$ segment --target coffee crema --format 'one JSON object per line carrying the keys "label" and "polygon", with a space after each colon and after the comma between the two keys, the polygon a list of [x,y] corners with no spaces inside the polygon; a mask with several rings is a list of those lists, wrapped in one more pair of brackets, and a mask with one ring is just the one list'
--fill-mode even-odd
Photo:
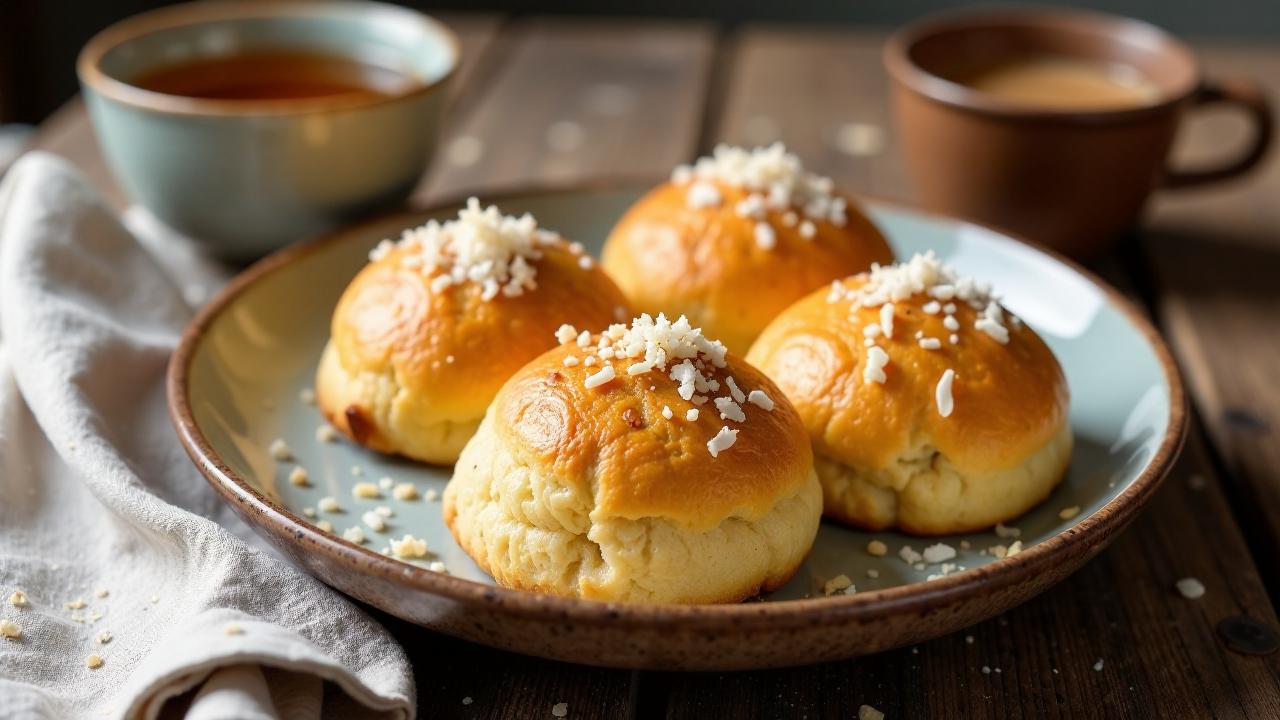
{"label": "coffee crema", "polygon": [[1132,66],[1051,55],[1038,55],[1015,59],[957,78],[958,82],[974,89],[1023,106],[1053,110],[1115,110],[1152,104],[1159,96],[1159,89],[1138,70]]}
{"label": "coffee crema", "polygon": [[149,71],[133,79],[131,84],[150,91],[193,98],[232,101],[288,100],[337,97],[354,100],[373,100],[399,95],[421,84],[418,79],[404,72],[339,54],[311,51],[289,50],[285,51],[259,51],[190,60]]}

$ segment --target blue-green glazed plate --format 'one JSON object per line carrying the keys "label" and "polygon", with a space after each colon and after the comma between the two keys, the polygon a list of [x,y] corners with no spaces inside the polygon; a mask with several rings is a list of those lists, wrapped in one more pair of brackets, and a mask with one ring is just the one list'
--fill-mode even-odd
{"label": "blue-green glazed plate", "polygon": [[[194,320],[170,367],[170,405],[179,434],[198,467],[253,527],[323,581],[374,606],[443,632],[517,651],[586,663],[633,667],[724,669],[791,665],[863,654],[944,634],[991,616],[1050,587],[1095,554],[1130,521],[1173,463],[1184,435],[1185,415],[1182,386],[1166,348],[1144,317],[1116,292],[1069,261],[979,225],[933,216],[891,203],[869,200],[864,205],[902,258],[930,249],[965,273],[991,281],[1006,305],[1045,338],[1060,360],[1070,388],[1075,449],[1068,475],[1049,500],[1015,522],[1019,537],[980,533],[926,540],[888,532],[866,533],[824,522],[809,557],[788,585],[756,602],[727,606],[626,605],[576,600],[500,588],[457,546],[442,519],[439,499],[452,469],[428,466],[316,437],[324,419],[303,397],[310,386],[337,299],[378,241],[431,218],[450,218],[461,203],[378,219],[266,258],[234,281]],[[532,212],[542,224],[598,252],[613,223],[644,190],[642,188],[543,190],[487,198],[509,213]],[[911,566],[898,556],[906,544],[917,550],[940,540],[960,550],[952,568]],[[418,500],[353,498],[354,483],[414,482]],[[427,540],[431,556],[408,563],[380,553],[405,532]],[[384,534],[364,528],[368,541],[358,546],[340,535],[379,506],[391,509]],[[853,580],[857,592],[824,598],[823,583],[841,573]],[[284,440],[297,460],[279,463],[268,449],[277,437]],[[286,480],[295,464],[306,469],[311,486],[297,487]],[[865,549],[872,538],[888,544],[888,555],[874,558]],[[1018,540],[1021,551],[1005,559],[992,549]],[[336,497],[344,512],[319,512],[320,500]],[[1079,508],[1078,514],[1063,520],[1063,508]],[[316,527],[321,521],[333,523],[332,534]]]}

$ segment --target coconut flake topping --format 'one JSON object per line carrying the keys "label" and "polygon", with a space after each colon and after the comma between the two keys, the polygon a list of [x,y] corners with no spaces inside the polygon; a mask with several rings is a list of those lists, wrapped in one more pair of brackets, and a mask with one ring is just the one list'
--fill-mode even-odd
{"label": "coconut flake topping", "polygon": [[[618,377],[624,370],[628,377],[656,371],[676,382],[676,391],[680,398],[695,406],[685,409],[684,416],[689,422],[696,421],[700,414],[697,406],[712,402],[721,419],[741,424],[749,420],[744,405],[750,404],[770,413],[774,408],[774,402],[763,390],[743,388],[732,376],[723,376],[723,383],[714,376],[714,368],[726,368],[726,348],[718,341],[708,339],[683,316],[672,322],[660,313],[656,319],[645,313],[628,324],[614,324],[597,336],[578,331],[570,325],[563,325],[554,333],[560,344],[576,346],[586,353],[580,364],[585,367],[601,366],[597,372],[588,371],[582,383],[588,389],[603,386]],[[736,430],[730,431],[726,427],[707,445],[714,458],[722,450],[728,449],[736,439]],[[665,405],[661,414],[666,420],[673,420],[677,412]],[[574,354],[575,363],[564,363],[565,367],[575,367],[578,363]]]}
{"label": "coconut flake topping", "polygon": [[755,240],[762,249],[770,250],[775,246],[776,236],[773,227],[764,221],[767,211],[784,212],[783,225],[794,226],[798,218],[791,210],[799,210],[806,219],[800,224],[800,235],[806,239],[812,239],[815,229],[812,221],[827,222],[843,227],[847,221],[847,208],[845,199],[833,194],[832,179],[806,172],[797,156],[788,152],[781,142],[769,146],[750,149],[721,145],[716,147],[711,156],[699,158],[692,166],[684,165],[677,167],[672,174],[672,183],[689,186],[686,192],[686,204],[692,208],[716,207],[723,202],[714,182],[748,191],[748,196],[734,206],[736,215],[761,221],[755,227]]}
{"label": "coconut flake topping", "polygon": [[536,288],[536,262],[543,257],[542,247],[563,245],[576,255],[586,258],[579,243],[568,244],[555,233],[539,228],[533,216],[527,213],[519,217],[503,215],[496,206],[482,207],[478,199],[471,197],[456,219],[443,222],[432,220],[421,226],[405,230],[398,241],[383,240],[369,255],[371,261],[379,261],[397,248],[409,251],[399,260],[402,267],[413,268],[432,278],[430,286],[433,292],[441,292],[454,285],[473,282],[482,286],[482,300],[490,300],[497,296],[516,297]]}
{"label": "coconut flake topping", "polygon": [[[877,344],[879,338],[893,339],[895,304],[916,295],[924,295],[930,298],[921,308],[926,315],[943,314],[942,324],[949,332],[948,343],[958,345],[961,326],[955,316],[956,302],[963,302],[980,313],[972,326],[1003,346],[1010,341],[1010,328],[1019,329],[1022,323],[1013,315],[1007,318],[989,284],[961,274],[931,252],[915,255],[907,262],[886,266],[874,264],[869,272],[862,275],[865,280],[860,286],[849,288],[839,281],[833,282],[827,297],[828,302],[851,302],[853,309],[878,309],[878,321],[863,325],[864,344],[867,348],[867,358],[863,370],[864,383],[885,383],[886,377],[884,370],[890,360],[888,353]],[[952,385],[956,373],[948,369],[940,379],[935,390],[936,405],[942,417],[949,417],[953,410]],[[939,351],[943,349],[942,339],[925,336],[921,330],[914,335],[918,345],[925,350]]]}

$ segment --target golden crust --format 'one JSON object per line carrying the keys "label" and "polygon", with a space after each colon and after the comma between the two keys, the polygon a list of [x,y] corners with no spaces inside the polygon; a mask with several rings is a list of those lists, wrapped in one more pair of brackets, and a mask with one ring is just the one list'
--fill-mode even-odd
{"label": "golden crust", "polygon": [[[880,320],[878,307],[852,310],[849,300],[829,301],[826,289],[814,292],[777,317],[760,336],[746,357],[776,381],[804,419],[816,455],[843,467],[868,485],[862,509],[828,507],[828,515],[873,529],[899,524],[900,519],[883,508],[891,501],[870,491],[877,485],[898,496],[914,479],[934,471],[942,460],[955,476],[975,483],[1020,477],[1012,471],[1052,444],[1065,429],[1069,449],[1068,386],[1056,358],[1034,331],[1022,324],[1007,323],[1010,340],[1006,346],[973,327],[979,312],[957,301],[958,344],[951,344],[943,313],[927,314],[921,308],[931,299],[918,295],[895,303],[893,338],[875,341],[890,355],[884,384],[863,382],[868,353],[862,328]],[[984,527],[1022,513],[1046,494],[1038,490],[1027,494],[1028,501],[998,511],[1006,516],[992,517],[957,506],[950,520],[944,508],[936,518],[916,522],[915,532],[950,532]],[[955,371],[952,415],[943,418],[935,401],[936,385],[947,368]],[[1053,487],[1061,478],[1069,450],[1061,463],[1044,462],[1045,471],[1053,477],[1028,481]],[[943,341],[940,350],[920,348],[916,331]],[[847,289],[861,286],[863,276],[842,281]],[[831,497],[829,477],[841,473],[819,472]],[[960,501],[939,497],[939,503]]]}
{"label": "golden crust", "polygon": [[363,268],[346,289],[333,313],[330,344],[317,376],[317,403],[328,420],[348,437],[375,450],[397,453],[430,462],[451,463],[503,382],[520,367],[556,344],[555,331],[564,322],[582,329],[599,330],[631,313],[623,294],[598,265],[584,270],[564,243],[542,248],[543,257],[537,261],[537,287],[519,296],[482,299],[479,284],[466,282],[432,293],[429,274],[400,265],[406,251],[399,248]]}
{"label": "golden crust", "polygon": [[799,223],[791,227],[783,222],[783,213],[769,211],[766,218],[775,231],[777,245],[768,251],[757,246],[754,220],[738,216],[733,208],[748,192],[716,181],[724,200],[717,207],[689,208],[686,201],[687,186],[668,182],[658,186],[632,206],[612,230],[603,250],[603,264],[638,311],[675,317],[683,313],[709,336],[719,339],[733,352],[743,353],[771,318],[807,293],[836,279],[867,270],[873,262],[891,263],[894,255],[879,231],[848,196],[848,222],[841,228],[827,222],[815,222],[815,236],[807,239],[800,235]]}
{"label": "golden crust", "polygon": [[[665,517],[692,529],[708,530],[730,515],[754,519],[766,513],[783,496],[793,493],[812,469],[812,451],[799,415],[772,381],[741,359],[730,354],[725,368],[708,367],[707,375],[723,385],[717,395],[728,395],[725,378],[732,375],[743,392],[760,389],[776,402],[772,412],[744,402],[745,423],[722,420],[711,401],[698,407],[678,396],[676,382],[659,370],[631,376],[626,373],[627,361],[614,361],[617,378],[597,388],[585,388],[584,379],[601,368],[563,365],[565,357],[583,353],[571,343],[548,352],[514,374],[493,402],[494,432],[525,463],[574,487],[594,489],[594,517]],[[739,431],[735,445],[712,458],[706,443],[726,425]],[[696,407],[701,411],[696,421],[687,421],[686,410]],[[663,418],[663,406],[671,408],[673,419]]]}

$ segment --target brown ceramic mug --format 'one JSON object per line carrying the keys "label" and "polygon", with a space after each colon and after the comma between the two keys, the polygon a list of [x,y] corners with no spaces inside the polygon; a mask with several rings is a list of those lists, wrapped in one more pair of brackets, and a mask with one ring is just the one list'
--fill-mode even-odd
{"label": "brown ceramic mug", "polygon": [[[891,37],[884,51],[898,130],[916,197],[929,210],[985,221],[1082,258],[1097,255],[1136,221],[1152,189],[1196,186],[1240,175],[1255,166],[1265,154],[1272,132],[1271,110],[1260,87],[1246,80],[1206,81],[1189,47],[1160,29],[1140,21],[1089,12],[1049,9],[1003,9],[941,14],[907,26]],[[1129,67],[1140,73],[1153,90],[1148,100],[1112,109],[1054,109],[1014,101],[969,87],[957,80],[978,71],[1032,56],[1055,57]],[[1219,166],[1185,170],[1166,165],[1179,123],[1189,108],[1210,104],[1232,104],[1247,112],[1254,129],[1251,145]]]}

